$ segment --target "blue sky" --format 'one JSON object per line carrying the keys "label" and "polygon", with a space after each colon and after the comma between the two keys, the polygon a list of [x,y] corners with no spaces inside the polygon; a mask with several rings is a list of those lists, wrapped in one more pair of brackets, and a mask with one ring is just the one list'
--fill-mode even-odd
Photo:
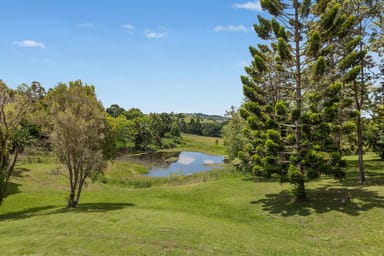
{"label": "blue sky", "polygon": [[79,79],[86,83],[95,85],[98,97],[106,107],[115,103],[125,108],[139,107],[143,112],[201,112],[209,114],[224,114],[232,105],[239,106],[242,100],[242,88],[239,75],[244,74],[243,67],[252,61],[247,47],[258,44],[257,35],[251,30],[260,11],[260,6],[257,1],[237,0],[70,0],[63,1],[33,0],[2,0],[0,4],[2,12],[0,16],[0,79],[13,88],[22,83],[41,82],[45,88],[51,88],[59,82],[66,82]]}

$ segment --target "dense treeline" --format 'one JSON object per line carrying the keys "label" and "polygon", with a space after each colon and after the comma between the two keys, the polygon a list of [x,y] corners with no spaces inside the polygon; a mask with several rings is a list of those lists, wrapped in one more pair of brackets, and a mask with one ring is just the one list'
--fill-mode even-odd
{"label": "dense treeline", "polygon": [[181,132],[184,133],[199,135],[213,137],[221,137],[221,132],[223,128],[228,122],[228,121],[223,118],[214,120],[210,119],[203,119],[199,117],[201,116],[193,117],[192,115],[192,117],[181,115],[181,118],[179,114],[177,122]]}
{"label": "dense treeline", "polygon": [[142,113],[140,109],[134,108],[126,110],[118,105],[117,104],[113,104],[105,110],[109,114],[108,121],[115,134],[115,143],[118,148],[133,151],[151,151],[159,149],[171,148],[174,147],[181,142],[181,135],[175,115],[167,113],[151,113],[148,115]]}

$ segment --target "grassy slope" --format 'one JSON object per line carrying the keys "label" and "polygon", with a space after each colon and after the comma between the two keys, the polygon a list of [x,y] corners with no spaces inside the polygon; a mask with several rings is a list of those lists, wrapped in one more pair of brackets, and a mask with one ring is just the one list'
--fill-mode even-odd
{"label": "grassy slope", "polygon": [[[82,196],[79,209],[72,210],[64,209],[67,193],[65,177],[55,175],[55,164],[51,163],[25,165],[30,171],[25,171],[12,178],[11,193],[0,208],[0,241],[1,255],[331,255],[380,255],[384,250],[384,163],[371,156],[367,163],[367,170],[368,181],[366,185],[358,185],[356,163],[354,158],[349,159],[347,179],[341,183],[325,178],[309,184],[308,195],[312,200],[295,204],[290,193],[291,186],[287,184],[282,185],[274,182],[259,182],[245,181],[239,176],[228,174],[216,179],[209,179],[205,182],[175,186],[167,185],[157,186],[146,189],[131,189],[121,186],[100,183],[90,184]],[[342,199],[349,191],[353,196],[352,202],[342,203]]]}

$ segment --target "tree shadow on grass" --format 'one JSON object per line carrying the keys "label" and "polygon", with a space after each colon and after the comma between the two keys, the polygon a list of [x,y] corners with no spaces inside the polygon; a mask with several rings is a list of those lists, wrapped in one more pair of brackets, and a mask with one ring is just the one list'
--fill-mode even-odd
{"label": "tree shadow on grass", "polygon": [[34,207],[15,212],[8,213],[0,216],[0,221],[4,220],[17,219],[21,219],[28,218],[36,216],[46,216],[56,214],[74,213],[95,212],[104,212],[118,210],[133,206],[135,205],[131,203],[115,203],[103,202],[101,203],[89,203],[81,204],[76,208],[59,208],[56,206],[51,205],[45,206]]}
{"label": "tree shadow on grass", "polygon": [[75,208],[63,208],[56,211],[55,213],[78,212],[105,212],[110,211],[123,209],[123,208],[135,206],[135,204],[131,203],[117,203],[103,202],[101,203],[88,203],[80,204]]}
{"label": "tree shadow on grass", "polygon": [[[333,211],[341,212],[352,216],[356,216],[360,214],[360,212],[367,211],[374,208],[384,208],[384,197],[379,195],[378,192],[368,190],[363,187],[359,188],[341,187],[332,187],[328,185],[320,188],[306,190],[308,199],[301,201],[296,201],[294,196],[286,190],[276,194],[267,194],[266,198],[249,202],[252,204],[261,204],[264,211],[267,211],[272,214],[279,214],[286,217],[296,215],[307,216],[313,213],[325,213]],[[351,195],[351,200],[345,200],[348,195]]]}
{"label": "tree shadow on grass", "polygon": [[31,171],[31,170],[27,168],[18,167],[14,169],[12,173],[12,177],[17,177],[19,178],[24,177],[24,174]]}
{"label": "tree shadow on grass", "polygon": [[21,192],[19,188],[20,186],[20,184],[12,182],[8,182],[7,189],[5,194],[5,198],[11,195],[13,195]]}
{"label": "tree shadow on grass", "polygon": [[[348,174],[347,172],[347,175],[345,179],[341,181],[342,184],[346,186],[354,186],[358,185],[367,186],[384,186],[384,174],[383,172],[377,171],[372,171],[372,169],[367,170],[367,168],[365,172],[366,181],[363,185],[359,183],[359,178],[357,177],[358,171],[358,170],[353,174]],[[384,169],[384,167],[382,167],[381,171]]]}

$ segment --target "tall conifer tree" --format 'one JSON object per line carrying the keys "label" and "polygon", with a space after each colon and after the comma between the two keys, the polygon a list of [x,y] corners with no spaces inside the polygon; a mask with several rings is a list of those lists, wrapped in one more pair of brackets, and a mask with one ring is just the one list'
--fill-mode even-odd
{"label": "tall conifer tree", "polygon": [[[337,36],[341,37],[343,28],[348,26],[348,20],[340,13],[340,5],[327,1],[318,1],[314,4],[307,0],[302,1],[294,0],[290,2],[275,0],[261,0],[261,6],[273,17],[270,21],[259,14],[258,19],[259,23],[253,27],[258,36],[271,45],[259,45],[258,49],[249,47],[253,58],[252,64],[246,68],[247,76],[242,76],[243,89],[246,100],[240,113],[248,122],[254,141],[247,152],[240,152],[239,157],[242,161],[247,163],[254,173],[269,176],[275,173],[280,175],[283,181],[287,179],[296,186],[296,195],[299,200],[305,198],[305,180],[318,177],[322,173],[343,176],[340,166],[342,162],[340,153],[334,140],[331,136],[333,131],[333,122],[338,115],[342,83],[336,76],[325,83],[325,78],[330,69],[332,61],[341,61],[332,59],[332,50],[330,44],[324,44],[326,38],[331,39]],[[323,13],[315,11],[321,9]]]}

